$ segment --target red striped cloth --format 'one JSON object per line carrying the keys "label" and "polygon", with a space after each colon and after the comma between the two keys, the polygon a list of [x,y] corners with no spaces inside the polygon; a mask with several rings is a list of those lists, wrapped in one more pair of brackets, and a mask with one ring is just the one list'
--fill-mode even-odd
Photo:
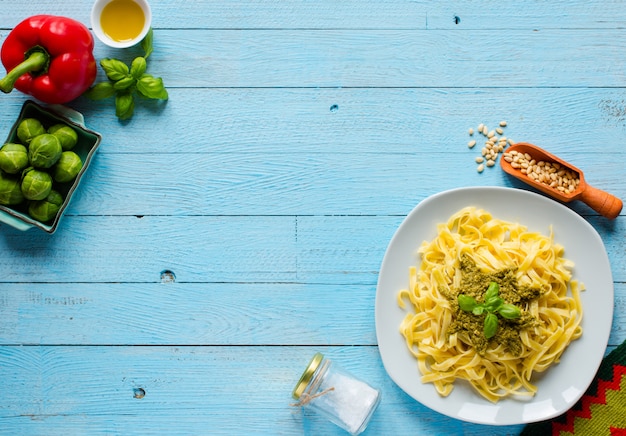
{"label": "red striped cloth", "polygon": [[549,435],[558,436],[626,436],[626,341],[603,359],[597,374],[592,383],[581,399],[567,412],[560,416],[548,421],[529,424],[525,427],[520,436],[545,436]]}

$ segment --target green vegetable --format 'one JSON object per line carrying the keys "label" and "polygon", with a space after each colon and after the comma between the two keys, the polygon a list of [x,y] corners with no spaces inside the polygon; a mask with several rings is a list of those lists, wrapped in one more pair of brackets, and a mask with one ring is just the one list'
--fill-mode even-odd
{"label": "green vegetable", "polygon": [[78,131],[67,123],[60,122],[52,125],[46,130],[43,124],[35,118],[25,118],[18,123],[16,131],[17,136],[16,143],[6,143],[0,147],[0,204],[8,206],[20,205],[19,211],[27,209],[32,218],[43,223],[50,221],[57,215],[64,201],[57,184],[72,182],[78,175],[83,167],[82,158],[72,150],[77,145],[79,138]]}
{"label": "green vegetable", "polygon": [[16,174],[28,166],[29,162],[27,148],[21,144],[11,143],[5,143],[0,150],[0,169],[10,174]]}
{"label": "green vegetable", "polygon": [[492,297],[492,298],[485,301],[485,309],[489,311],[490,312],[495,312],[499,311],[499,310],[504,303],[503,299],[496,296],[497,297]]}
{"label": "green vegetable", "polygon": [[488,340],[496,334],[498,325],[498,319],[497,314],[506,319],[518,319],[521,315],[521,310],[515,305],[505,303],[503,299],[499,297],[499,285],[495,282],[491,281],[485,294],[485,299],[483,303],[478,303],[473,297],[463,294],[459,294],[457,298],[460,309],[466,312],[470,312],[476,315],[481,315],[486,312],[483,328],[483,334]]}
{"label": "green vegetable", "polygon": [[141,46],[145,53],[145,57],[146,59],[149,57],[153,50],[153,32],[151,28],[145,37],[141,42]]}
{"label": "green vegetable", "polygon": [[498,312],[503,318],[508,319],[516,319],[520,317],[521,315],[521,311],[517,306],[510,304],[504,304],[499,308]]}
{"label": "green vegetable", "polygon": [[134,79],[139,79],[143,76],[146,71],[147,67],[147,62],[146,57],[136,57],[132,62],[130,69],[130,74]]}
{"label": "green vegetable", "polygon": [[168,94],[164,86],[163,82],[161,78],[154,78],[152,75],[144,74],[137,82],[137,89],[138,93],[144,97],[151,99],[155,99],[168,100]]}
{"label": "green vegetable", "polygon": [[57,124],[52,126],[48,129],[48,133],[53,134],[59,141],[63,150],[72,150],[77,143],[78,139],[78,135],[76,131],[68,125],[62,124]]}
{"label": "green vegetable", "polygon": [[130,92],[119,92],[115,98],[116,112],[116,116],[121,120],[123,120],[131,118],[134,112],[134,98]]}
{"label": "green vegetable", "polygon": [[100,61],[100,64],[108,78],[112,81],[115,82],[124,78],[128,76],[129,72],[129,67],[125,63],[121,61],[116,59],[105,58]]}
{"label": "green vegetable", "polygon": [[82,168],[83,163],[80,157],[72,151],[64,151],[53,168],[53,178],[55,182],[63,183],[72,181],[78,174]]}
{"label": "green vegetable", "polygon": [[113,85],[113,82],[108,81],[106,82],[100,82],[93,86],[85,95],[93,100],[99,100],[109,98],[116,94],[116,90]]}
{"label": "green vegetable", "polygon": [[0,204],[5,205],[15,205],[20,203],[25,200],[22,192],[19,179],[17,178],[5,175],[0,170]]}
{"label": "green vegetable", "polygon": [[476,315],[480,315],[484,312],[485,308],[485,306],[483,305],[477,305],[472,311],[473,314]]}
{"label": "green vegetable", "polygon": [[153,51],[153,31],[151,28],[140,44],[144,51],[144,56],[136,57],[132,62],[130,67],[120,60],[107,58],[101,59],[100,64],[107,77],[108,81],[98,83],[85,93],[86,97],[96,100],[106,99],[115,96],[115,113],[119,120],[128,120],[133,116],[135,108],[135,96],[148,99],[159,100],[167,100],[169,96],[161,78],[156,78],[146,73],[147,65],[147,59]]}
{"label": "green vegetable", "polygon": [[21,189],[24,197],[29,200],[41,200],[47,197],[51,191],[53,182],[51,176],[46,172],[31,168],[25,170],[22,180]]}
{"label": "green vegetable", "polygon": [[38,168],[49,168],[57,162],[61,155],[63,147],[55,135],[45,133],[33,138],[29,146],[28,153],[31,165]]}
{"label": "green vegetable", "polygon": [[469,296],[463,294],[459,294],[457,298],[460,307],[463,311],[472,312],[475,307],[477,307],[478,304],[475,299]]}
{"label": "green vegetable", "polygon": [[488,313],[485,318],[484,325],[483,333],[486,338],[489,339],[495,335],[497,330],[498,324],[498,319],[496,315],[492,313]]}
{"label": "green vegetable", "polygon": [[42,134],[46,133],[45,129],[40,121],[36,119],[32,118],[25,118],[19,123],[17,130],[17,135],[21,142],[26,145],[30,143],[32,139]]}
{"label": "green vegetable", "polygon": [[485,294],[485,301],[489,301],[490,299],[497,298],[499,294],[499,285],[495,282],[490,282],[490,283],[487,290]]}
{"label": "green vegetable", "polygon": [[44,199],[36,201],[29,202],[28,212],[31,217],[41,222],[46,222],[51,220],[56,216],[62,205],[64,200],[61,194],[55,190],[51,190],[49,194]]}

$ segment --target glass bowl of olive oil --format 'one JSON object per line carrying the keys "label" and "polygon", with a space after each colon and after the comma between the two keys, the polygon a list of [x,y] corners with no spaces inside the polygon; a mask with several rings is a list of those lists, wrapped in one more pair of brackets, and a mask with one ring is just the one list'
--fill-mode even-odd
{"label": "glass bowl of olive oil", "polygon": [[147,0],[96,0],[92,8],[91,15],[91,23],[93,31],[97,38],[105,44],[111,47],[118,48],[125,48],[133,46],[139,43],[147,34],[151,26],[151,10]]}

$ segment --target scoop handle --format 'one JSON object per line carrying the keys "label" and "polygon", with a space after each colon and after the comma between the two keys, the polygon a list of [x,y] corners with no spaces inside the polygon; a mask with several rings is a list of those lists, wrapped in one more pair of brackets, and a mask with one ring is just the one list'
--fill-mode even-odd
{"label": "scoop handle", "polygon": [[606,218],[613,219],[619,215],[623,206],[622,200],[604,191],[591,186],[587,185],[585,189],[582,191],[580,199],[594,210]]}

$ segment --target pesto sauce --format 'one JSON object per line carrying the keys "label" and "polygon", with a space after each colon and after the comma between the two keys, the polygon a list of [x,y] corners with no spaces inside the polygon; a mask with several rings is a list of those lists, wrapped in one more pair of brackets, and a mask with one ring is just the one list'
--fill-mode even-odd
{"label": "pesto sauce", "polygon": [[[528,286],[520,286],[515,278],[516,268],[509,268],[491,273],[481,272],[469,256],[463,255],[460,260],[461,280],[459,289],[442,292],[445,297],[451,301],[451,306],[454,313],[452,322],[446,334],[465,333],[480,356],[484,355],[491,341],[498,345],[503,345],[507,351],[516,356],[520,355],[522,348],[520,333],[522,329],[537,325],[538,321],[521,307],[541,295],[542,290]],[[459,308],[457,298],[460,293],[473,297],[478,303],[484,302],[484,296],[491,281],[498,283],[499,287],[499,296],[507,303],[517,305],[522,311],[520,318],[509,320],[498,316],[498,328],[495,336],[490,339],[484,337],[483,329],[486,313],[479,315],[464,311]]]}

